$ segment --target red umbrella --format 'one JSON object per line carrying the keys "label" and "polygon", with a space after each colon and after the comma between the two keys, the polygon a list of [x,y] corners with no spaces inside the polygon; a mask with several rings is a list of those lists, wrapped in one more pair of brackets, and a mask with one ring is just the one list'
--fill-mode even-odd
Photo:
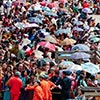
{"label": "red umbrella", "polygon": [[46,6],[50,8],[56,7],[56,4],[54,3],[50,3]]}
{"label": "red umbrella", "polygon": [[41,7],[42,6],[46,6],[46,2],[40,2]]}
{"label": "red umbrella", "polygon": [[48,42],[40,42],[37,44],[43,47],[47,48],[52,51],[55,51],[55,45]]}

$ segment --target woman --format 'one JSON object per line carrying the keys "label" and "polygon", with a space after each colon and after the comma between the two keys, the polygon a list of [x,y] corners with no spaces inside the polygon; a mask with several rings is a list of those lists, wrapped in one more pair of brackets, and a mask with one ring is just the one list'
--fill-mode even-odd
{"label": "woman", "polygon": [[12,72],[6,72],[8,73],[4,75],[3,82],[3,87],[5,92],[4,93],[3,100],[10,100],[10,93],[8,85],[7,87],[6,85],[9,80],[12,76]]}
{"label": "woman", "polygon": [[75,100],[86,100],[86,96],[85,98],[83,91],[80,89],[78,89],[78,94],[76,98],[75,96]]}
{"label": "woman", "polygon": [[34,90],[33,99],[31,100],[43,100],[44,95],[43,91],[41,87],[40,81],[36,81],[38,82],[35,82],[34,86],[29,86],[29,85],[24,89],[27,90]]}
{"label": "woman", "polygon": [[78,82],[78,86],[88,87],[87,86],[87,84],[85,80],[85,76],[82,74],[81,74],[79,79]]}

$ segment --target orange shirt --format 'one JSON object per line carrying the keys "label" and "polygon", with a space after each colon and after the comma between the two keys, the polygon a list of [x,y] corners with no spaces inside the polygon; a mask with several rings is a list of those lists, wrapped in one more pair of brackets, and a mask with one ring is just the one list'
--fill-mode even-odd
{"label": "orange shirt", "polygon": [[25,89],[30,90],[34,90],[33,99],[34,100],[43,100],[44,94],[42,89],[41,86],[37,85],[33,86],[29,86]]}
{"label": "orange shirt", "polygon": [[[49,90],[54,88],[55,87],[57,86],[52,82],[50,80],[46,81],[48,82]],[[52,100],[52,94],[50,90],[49,92],[49,99],[47,100]]]}
{"label": "orange shirt", "polygon": [[22,87],[22,82],[20,78],[18,77],[13,77],[8,81],[8,85],[10,86],[10,91],[12,94],[16,94],[19,95],[20,94],[20,90]]}
{"label": "orange shirt", "polygon": [[41,82],[41,86],[43,90],[44,94],[44,100],[49,100],[49,96],[50,88],[48,82],[46,80],[42,80]]}

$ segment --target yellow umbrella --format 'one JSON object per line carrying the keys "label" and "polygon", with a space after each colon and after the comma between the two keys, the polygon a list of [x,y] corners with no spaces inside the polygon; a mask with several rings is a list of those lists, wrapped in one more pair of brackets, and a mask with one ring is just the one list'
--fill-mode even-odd
{"label": "yellow umbrella", "polygon": [[75,41],[77,40],[66,38],[62,41],[61,45],[72,45],[77,42]]}

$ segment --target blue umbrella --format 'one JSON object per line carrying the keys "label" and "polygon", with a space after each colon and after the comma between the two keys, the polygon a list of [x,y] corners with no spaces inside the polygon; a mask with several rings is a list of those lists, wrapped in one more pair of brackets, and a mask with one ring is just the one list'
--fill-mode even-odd
{"label": "blue umbrella", "polygon": [[57,36],[63,33],[67,34],[68,33],[69,33],[68,29],[58,29],[55,33]]}
{"label": "blue umbrella", "polygon": [[70,61],[64,61],[59,64],[62,65],[63,65],[68,67],[74,65],[74,63]]}
{"label": "blue umbrella", "polygon": [[32,22],[39,23],[37,24],[41,23],[42,25],[42,20],[38,19],[40,18],[35,17],[31,17],[27,20],[31,23]]}
{"label": "blue umbrella", "polygon": [[51,9],[47,7],[42,7],[43,12],[44,11],[51,12]]}
{"label": "blue umbrella", "polygon": [[87,59],[91,57],[90,54],[89,54],[82,52],[75,52],[77,53],[73,53],[70,57],[72,59]]}
{"label": "blue umbrella", "polygon": [[52,16],[57,17],[58,15],[52,12],[45,12],[44,14],[48,16]]}
{"label": "blue umbrella", "polygon": [[92,38],[91,37],[90,41],[95,43],[100,41],[100,38],[96,37]]}
{"label": "blue umbrella", "polygon": [[78,27],[74,27],[73,30],[74,31],[83,32],[84,30],[83,29]]}
{"label": "blue umbrella", "polygon": [[90,51],[90,49],[87,45],[83,44],[77,44],[72,46],[72,50],[81,50],[86,51]]}
{"label": "blue umbrella", "polygon": [[86,62],[88,63],[81,64],[83,70],[89,73],[94,74],[100,72],[99,66],[94,64],[90,62]]}

